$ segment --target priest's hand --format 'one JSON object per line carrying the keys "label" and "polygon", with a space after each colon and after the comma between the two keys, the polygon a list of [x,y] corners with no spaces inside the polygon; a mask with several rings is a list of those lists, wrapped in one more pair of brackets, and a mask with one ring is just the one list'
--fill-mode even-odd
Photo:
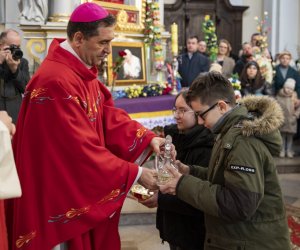
{"label": "priest's hand", "polygon": [[138,183],[146,188],[150,190],[156,190],[158,189],[157,182],[157,174],[156,170],[143,167],[142,168],[143,170],[141,175],[139,179],[138,178]]}
{"label": "priest's hand", "polygon": [[[157,137],[155,137],[151,140],[150,145],[150,146],[154,152],[158,155],[163,154],[163,153],[165,142],[166,141],[165,138]],[[172,143],[171,153],[172,159],[175,160],[176,158],[176,152],[175,147]]]}
{"label": "priest's hand", "polygon": [[176,195],[176,187],[180,178],[181,178],[182,174],[177,171],[177,170],[172,167],[167,167],[168,171],[173,175],[173,178],[164,185],[160,185],[159,190],[164,194],[168,193],[169,194]]}
{"label": "priest's hand", "polygon": [[138,200],[138,202],[149,208],[154,208],[158,206],[158,191],[155,191],[154,195],[149,198],[145,200]]}

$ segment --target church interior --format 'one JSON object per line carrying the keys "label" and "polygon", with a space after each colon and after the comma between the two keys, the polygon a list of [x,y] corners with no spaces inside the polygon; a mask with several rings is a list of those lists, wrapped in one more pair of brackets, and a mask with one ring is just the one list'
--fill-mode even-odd
{"label": "church interior", "polygon": [[[54,38],[66,39],[66,28],[72,11],[79,5],[86,2],[92,2],[100,5],[116,17],[115,36],[111,44],[111,52],[98,67],[98,79],[106,86],[113,96],[116,106],[125,110],[130,116],[158,134],[162,135],[162,127],[175,123],[172,110],[175,96],[185,87],[178,71],[178,65],[181,61],[180,55],[186,53],[188,40],[192,37],[197,37],[197,42],[205,41],[207,46],[207,56],[213,64],[217,59],[218,41],[225,39],[230,45],[232,57],[236,59],[235,63],[242,54],[244,43],[251,43],[252,34],[259,34],[260,40],[258,57],[261,62],[261,68],[265,67],[267,72],[265,76],[272,85],[275,64],[282,52],[289,51],[294,69],[300,73],[300,1],[296,0],[38,0],[34,1],[22,0],[15,1],[7,0],[0,0],[0,33],[6,29],[13,29],[20,33],[22,38],[21,49],[29,64],[29,71],[31,76],[36,72],[46,56],[50,45]],[[122,250],[165,250],[170,248],[167,243],[162,243],[158,231],[155,226],[156,208],[148,208],[140,204],[133,196],[126,198],[122,212],[119,226]],[[275,158],[286,204],[292,207],[289,211],[300,221],[300,153],[300,135],[294,143],[295,158]],[[300,249],[299,225],[298,230],[298,237],[293,243],[293,250]],[[229,74],[230,80],[235,77],[232,70]],[[266,58],[262,55],[264,50],[269,51]],[[148,161],[149,168],[153,168],[153,161]],[[294,208],[299,208],[294,214]]]}

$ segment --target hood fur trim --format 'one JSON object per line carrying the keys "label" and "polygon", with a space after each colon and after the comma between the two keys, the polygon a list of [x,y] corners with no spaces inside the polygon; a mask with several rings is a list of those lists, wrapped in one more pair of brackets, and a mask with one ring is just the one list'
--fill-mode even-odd
{"label": "hood fur trim", "polygon": [[249,112],[257,112],[258,116],[253,119],[249,120],[244,120],[243,122],[242,131],[243,135],[247,136],[254,135],[261,135],[268,134],[279,128],[283,124],[284,120],[284,115],[282,110],[280,106],[277,101],[273,98],[268,96],[259,96],[249,95],[239,100],[239,103],[244,104]]}

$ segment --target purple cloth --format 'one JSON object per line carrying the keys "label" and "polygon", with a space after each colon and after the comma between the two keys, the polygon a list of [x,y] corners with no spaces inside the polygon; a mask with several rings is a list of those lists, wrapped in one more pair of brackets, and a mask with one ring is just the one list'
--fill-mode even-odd
{"label": "purple cloth", "polygon": [[135,98],[131,99],[127,98],[124,98],[115,100],[115,106],[123,109],[128,113],[152,112],[159,111],[167,110],[171,110],[173,108],[175,100],[175,96],[169,95],[164,95],[160,96],[153,97]]}

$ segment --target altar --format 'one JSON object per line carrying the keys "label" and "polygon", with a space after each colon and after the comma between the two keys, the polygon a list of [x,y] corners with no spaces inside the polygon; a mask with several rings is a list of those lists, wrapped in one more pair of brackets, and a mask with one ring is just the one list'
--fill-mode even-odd
{"label": "altar", "polygon": [[173,116],[172,111],[173,105],[174,107],[175,96],[169,95],[163,95],[161,96],[149,97],[145,98],[141,97],[142,98],[127,99],[129,98],[123,98],[115,100],[115,106],[119,108],[124,109],[129,115],[133,119],[139,122],[148,129],[152,129],[158,126],[164,127],[164,126],[176,123]]}

